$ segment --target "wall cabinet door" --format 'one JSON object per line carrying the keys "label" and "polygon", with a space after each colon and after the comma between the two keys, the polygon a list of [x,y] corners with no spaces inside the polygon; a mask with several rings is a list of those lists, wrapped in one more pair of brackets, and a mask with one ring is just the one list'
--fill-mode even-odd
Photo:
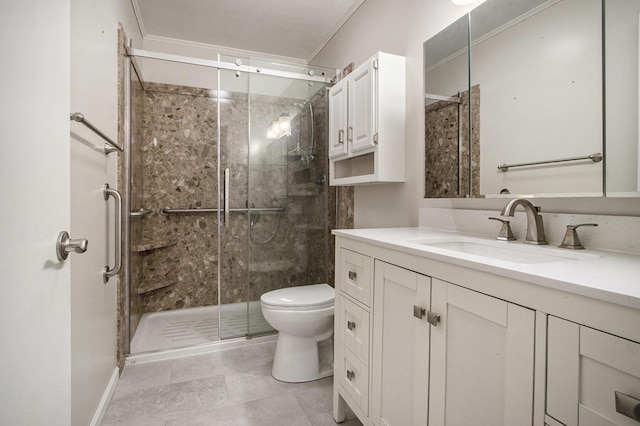
{"label": "wall cabinet door", "polygon": [[611,425],[636,426],[640,424],[640,344],[555,317],[549,317],[548,325],[547,360],[547,416],[550,423],[554,420],[568,426],[607,426]]}
{"label": "wall cabinet door", "polygon": [[336,84],[329,92],[329,157],[331,158],[347,154],[347,110],[348,106],[347,101],[347,79],[343,79]]}
{"label": "wall cabinet door", "polygon": [[535,311],[516,305],[433,278],[432,283],[432,311],[441,315],[441,322],[431,330],[431,362],[429,410],[429,424],[453,426],[480,425],[532,425],[533,419]]}
{"label": "wall cabinet door", "polygon": [[421,310],[428,311],[430,306],[430,278],[390,264],[375,260],[374,307],[374,321],[372,375],[372,396],[370,408],[370,417],[374,424],[390,426],[427,425],[429,357],[429,340],[430,326]]}
{"label": "wall cabinet door", "polygon": [[353,73],[349,75],[348,98],[348,129],[347,131],[348,139],[351,145],[350,149],[354,153],[375,146],[374,136],[376,127],[375,121],[376,117],[375,100],[376,100],[375,89],[375,71],[374,64],[378,59],[370,59],[355,69]]}

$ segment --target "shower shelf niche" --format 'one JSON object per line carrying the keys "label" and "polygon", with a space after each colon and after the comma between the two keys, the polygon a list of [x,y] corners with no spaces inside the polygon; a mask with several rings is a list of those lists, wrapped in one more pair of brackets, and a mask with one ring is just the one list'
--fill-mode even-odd
{"label": "shower shelf niche", "polygon": [[158,280],[154,280],[150,282],[146,282],[144,281],[138,286],[137,290],[137,294],[139,295],[147,293],[156,290],[170,286],[178,283],[178,279],[172,278],[174,279]]}
{"label": "shower shelf niche", "polygon": [[153,240],[143,240],[138,244],[134,246],[134,251],[139,252],[144,252],[164,248],[172,246],[178,243],[172,240],[162,239],[155,239]]}

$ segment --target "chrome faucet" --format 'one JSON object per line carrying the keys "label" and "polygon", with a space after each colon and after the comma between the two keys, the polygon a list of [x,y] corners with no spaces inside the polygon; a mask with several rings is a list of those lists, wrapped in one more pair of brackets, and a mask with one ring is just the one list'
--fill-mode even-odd
{"label": "chrome faucet", "polygon": [[527,226],[526,237],[524,242],[528,244],[544,245],[548,244],[546,240],[542,216],[538,214],[539,209],[526,199],[513,199],[504,207],[500,214],[502,216],[509,216],[513,217],[516,207],[520,205],[523,207],[526,213],[527,221]]}

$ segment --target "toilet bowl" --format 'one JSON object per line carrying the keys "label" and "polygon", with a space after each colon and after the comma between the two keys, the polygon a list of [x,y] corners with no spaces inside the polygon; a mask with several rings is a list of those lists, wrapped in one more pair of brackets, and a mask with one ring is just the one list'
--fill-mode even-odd
{"label": "toilet bowl", "polygon": [[317,284],[304,286],[287,288],[267,292],[261,296],[261,307],[264,318],[271,326],[279,332],[271,375],[276,379],[285,382],[308,382],[333,375],[333,349],[332,344],[334,309],[334,289],[326,284]]}

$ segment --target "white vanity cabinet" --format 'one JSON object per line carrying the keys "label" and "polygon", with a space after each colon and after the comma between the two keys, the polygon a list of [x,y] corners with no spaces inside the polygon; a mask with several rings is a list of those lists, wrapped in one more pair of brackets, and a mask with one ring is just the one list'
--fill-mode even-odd
{"label": "white vanity cabinet", "polygon": [[550,316],[548,321],[547,368],[546,423],[551,426],[612,426],[616,425],[631,426],[640,424],[640,343],[625,339],[562,319]]}
{"label": "white vanity cabinet", "polygon": [[[364,424],[393,426],[444,425],[531,425],[533,419],[535,311],[376,259],[375,253],[359,252],[343,248],[338,250],[336,290],[340,301],[337,313],[335,347],[336,359],[334,399],[335,420],[344,419],[344,400],[348,403]],[[369,275],[371,261],[374,265],[372,279],[359,280]],[[369,293],[360,289],[370,286],[373,303],[369,304]],[[368,388],[364,382],[368,378]]]}
{"label": "white vanity cabinet", "polygon": [[373,285],[372,278],[373,265],[370,257],[351,250],[341,249],[336,256],[336,282],[341,283],[336,289],[335,305],[334,362],[334,417],[344,419],[344,402],[338,398],[346,400],[353,411],[361,418],[368,418],[369,413],[370,365],[370,311]]}
{"label": "white vanity cabinet", "polygon": [[428,316],[431,304],[431,278],[376,259],[375,264],[373,323],[372,384],[370,417],[375,425],[400,426],[411,426],[426,425],[428,412],[429,356],[429,342],[430,326],[428,322]]}
{"label": "white vanity cabinet", "polygon": [[535,311],[436,279],[432,280],[432,311],[441,315],[441,321],[431,330],[431,364],[429,410],[429,425],[531,425],[533,420]]}
{"label": "white vanity cabinet", "polygon": [[405,57],[379,52],[333,86],[329,92],[329,135],[330,185],[353,185],[369,183],[396,182],[404,182],[405,149]]}
{"label": "white vanity cabinet", "polygon": [[[416,236],[409,232],[401,233],[397,243],[388,236],[396,231],[386,230],[336,231],[336,304],[334,403],[334,419],[343,421],[347,403],[365,426],[466,426],[470,425],[539,426],[639,426],[640,411],[640,311],[614,295],[604,300],[538,283],[541,279],[531,272],[514,277],[486,266],[471,264],[414,249],[400,241],[414,241]],[[630,259],[630,265],[637,270],[636,258]],[[560,270],[579,266],[567,263]],[[420,237],[438,239],[423,232]]]}

